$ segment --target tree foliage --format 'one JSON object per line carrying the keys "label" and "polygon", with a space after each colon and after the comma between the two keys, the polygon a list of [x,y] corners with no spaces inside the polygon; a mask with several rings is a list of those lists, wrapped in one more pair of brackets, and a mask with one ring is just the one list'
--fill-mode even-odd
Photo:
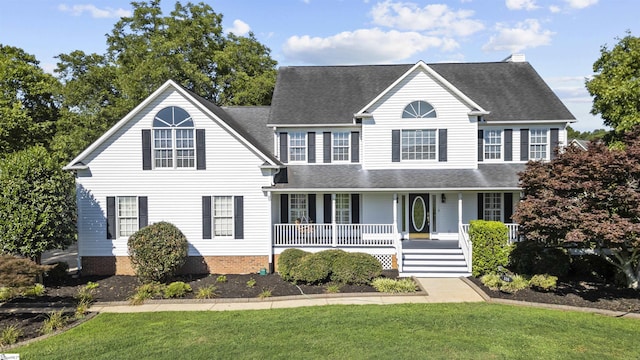
{"label": "tree foliage", "polygon": [[521,176],[524,198],[517,207],[513,218],[519,223],[526,238],[550,245],[564,245],[571,244],[584,248],[591,248],[625,274],[629,287],[637,288],[640,275],[640,163],[640,127],[637,127],[623,138],[624,148],[612,149],[599,142],[591,143],[586,152],[569,146],[550,162],[530,162]]}
{"label": "tree foliage", "polygon": [[585,82],[587,89],[593,98],[592,115],[600,114],[604,121],[604,124],[611,127],[619,134],[631,129],[640,122],[640,38],[632,36],[628,31],[626,36],[622,38],[617,38],[618,43],[610,49],[605,45],[600,48],[600,58],[593,64],[594,76]]}
{"label": "tree foliage", "polygon": [[24,50],[14,47],[0,44],[0,154],[5,154],[21,150],[36,144],[47,146],[56,129],[55,125],[59,117],[59,99],[58,95],[60,83],[51,75],[44,72],[38,65],[39,63],[33,55],[27,54]]}
{"label": "tree foliage", "polygon": [[56,160],[42,146],[36,146],[8,155],[0,164],[0,252],[20,255],[33,259],[38,259],[43,251],[53,249],[63,249],[70,245],[75,239],[76,228],[75,183],[73,175],[64,171]]}
{"label": "tree foliage", "polygon": [[165,82],[170,79],[218,105],[269,105],[276,77],[276,63],[270,56],[270,50],[256,40],[254,35],[242,36],[223,33],[222,16],[205,3],[183,5],[178,1],[169,15],[163,15],[159,0],[147,2],[133,2],[133,15],[119,20],[106,38],[108,48],[105,54],[87,54],[81,51],[60,55],[57,72],[64,83],[64,112],[60,131],[53,146],[67,158],[74,156]]}

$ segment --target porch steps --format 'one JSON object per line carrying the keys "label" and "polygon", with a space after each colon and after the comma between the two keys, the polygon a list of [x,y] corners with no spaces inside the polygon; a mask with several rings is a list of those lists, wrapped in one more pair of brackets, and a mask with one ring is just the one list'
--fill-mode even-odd
{"label": "porch steps", "polygon": [[431,277],[458,277],[462,276],[466,277],[471,275],[468,271],[462,249],[458,248],[423,248],[419,249],[403,249],[403,266],[400,276]]}

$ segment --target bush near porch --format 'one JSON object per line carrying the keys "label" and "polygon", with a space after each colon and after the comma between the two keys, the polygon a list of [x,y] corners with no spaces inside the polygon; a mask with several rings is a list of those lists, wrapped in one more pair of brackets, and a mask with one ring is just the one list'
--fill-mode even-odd
{"label": "bush near porch", "polygon": [[469,234],[470,240],[473,246],[472,263],[473,269],[472,274],[477,277],[486,274],[492,274],[497,272],[499,267],[506,267],[509,262],[509,255],[511,251],[511,246],[509,245],[508,228],[504,223],[496,221],[472,220],[470,223]]}

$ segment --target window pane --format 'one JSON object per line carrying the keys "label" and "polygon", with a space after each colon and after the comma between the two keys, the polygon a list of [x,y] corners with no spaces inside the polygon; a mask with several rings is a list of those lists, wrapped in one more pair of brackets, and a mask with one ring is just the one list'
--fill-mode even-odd
{"label": "window pane", "polygon": [[484,220],[493,221],[502,221],[501,217],[502,199],[502,194],[498,193],[484,193]]}
{"label": "window pane", "polygon": [[306,133],[302,132],[295,132],[289,134],[289,161],[306,161]]}
{"label": "window pane", "polygon": [[156,115],[153,122],[154,129],[153,148],[154,164],[156,168],[191,167],[195,167],[195,145],[193,124],[193,120],[185,110],[178,107],[172,106],[160,110]]}
{"label": "window pane", "polygon": [[350,223],[350,194],[336,194],[336,223],[341,224],[346,224]]}
{"label": "window pane", "polygon": [[405,107],[404,112],[403,110],[402,118],[435,118],[436,114],[435,110],[432,105],[425,101],[414,101]]}
{"label": "window pane", "polygon": [[436,130],[402,130],[402,142],[401,151],[403,160],[436,160]]}
{"label": "window pane", "polygon": [[117,215],[118,237],[128,237],[138,230],[137,197],[117,197]]}
{"label": "window pane", "polygon": [[233,236],[233,211],[232,196],[214,196],[214,207],[213,211],[214,225],[214,236]]}
{"label": "window pane", "polygon": [[173,167],[172,133],[172,129],[154,129],[154,151],[155,167],[163,168],[164,167]]}
{"label": "window pane", "polygon": [[306,219],[310,221],[314,219],[308,219],[307,202],[307,194],[291,194],[289,198],[290,198],[290,222],[294,223],[296,219],[302,220]]}
{"label": "window pane", "polygon": [[195,167],[194,131],[193,129],[176,129],[176,167]]}
{"label": "window pane", "polygon": [[530,154],[529,158],[534,160],[545,159],[547,158],[547,129],[531,129],[530,132]]}
{"label": "window pane", "polygon": [[485,130],[485,138],[484,159],[501,159],[501,130]]}
{"label": "window pane", "polygon": [[339,133],[333,133],[333,161],[349,161],[350,139],[350,132],[341,132]]}

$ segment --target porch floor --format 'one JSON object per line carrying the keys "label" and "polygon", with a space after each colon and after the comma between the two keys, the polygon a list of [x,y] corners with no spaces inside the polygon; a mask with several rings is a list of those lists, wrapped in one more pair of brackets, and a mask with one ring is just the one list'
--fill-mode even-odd
{"label": "porch floor", "polygon": [[402,248],[405,249],[458,249],[459,245],[457,240],[422,240],[415,239],[411,240],[402,240]]}

